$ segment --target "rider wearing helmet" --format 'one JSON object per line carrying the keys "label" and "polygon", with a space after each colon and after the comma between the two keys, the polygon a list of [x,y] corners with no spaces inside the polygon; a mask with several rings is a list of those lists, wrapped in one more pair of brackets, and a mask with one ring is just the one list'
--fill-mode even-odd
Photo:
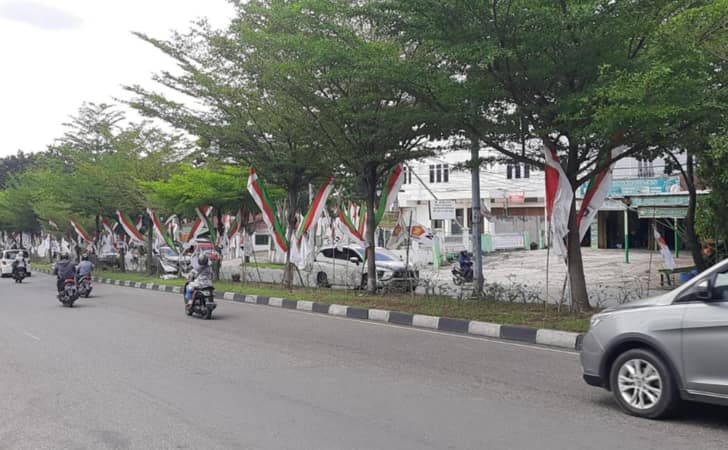
{"label": "rider wearing helmet", "polygon": [[88,255],[85,254],[81,257],[81,261],[76,267],[77,274],[79,278],[83,278],[83,277],[91,274],[93,268],[93,264],[89,260]]}
{"label": "rider wearing helmet", "polygon": [[185,298],[186,306],[190,307],[192,303],[193,291],[197,289],[207,288],[212,286],[213,274],[207,256],[203,254],[197,258],[198,266],[190,271],[187,277],[188,281],[185,288]]}
{"label": "rider wearing helmet", "polygon": [[76,273],[75,266],[69,257],[68,253],[61,253],[60,259],[55,265],[53,270],[53,274],[57,276],[57,289],[59,293],[63,291],[64,285],[66,279],[73,279]]}

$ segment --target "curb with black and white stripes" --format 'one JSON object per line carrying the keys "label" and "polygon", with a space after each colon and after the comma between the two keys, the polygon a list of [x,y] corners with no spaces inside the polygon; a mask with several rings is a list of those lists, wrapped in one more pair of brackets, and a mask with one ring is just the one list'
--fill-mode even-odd
{"label": "curb with black and white stripes", "polygon": [[[233,292],[223,292],[215,291],[215,298],[236,302],[270,306],[362,320],[367,320],[442,331],[468,334],[473,335],[576,350],[580,349],[582,334],[557,330],[508,325],[477,321],[365,308],[301,300],[255,295]],[[132,287],[181,294],[183,287],[122,280],[116,280],[93,276],[94,282],[126,287]],[[51,273],[41,268],[42,272]]]}

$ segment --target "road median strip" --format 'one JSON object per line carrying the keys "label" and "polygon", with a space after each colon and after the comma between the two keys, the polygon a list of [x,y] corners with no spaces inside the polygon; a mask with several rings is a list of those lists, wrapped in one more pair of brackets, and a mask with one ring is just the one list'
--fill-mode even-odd
{"label": "road median strip", "polygon": [[[509,325],[471,320],[410,313],[372,308],[367,308],[302,300],[246,294],[238,292],[216,292],[216,297],[222,299],[240,303],[248,303],[356,319],[375,321],[399,325],[493,338],[519,342],[578,350],[584,334],[572,332],[515,325]],[[183,289],[179,286],[162,285],[158,284],[117,280],[95,276],[93,280],[98,283],[175,293],[179,294]],[[51,274],[49,269],[35,269],[40,272]]]}

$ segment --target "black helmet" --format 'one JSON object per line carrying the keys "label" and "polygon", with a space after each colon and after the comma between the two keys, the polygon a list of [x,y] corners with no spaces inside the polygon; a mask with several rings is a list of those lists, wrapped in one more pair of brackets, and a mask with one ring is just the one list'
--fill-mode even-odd
{"label": "black helmet", "polygon": [[83,261],[87,261],[88,259],[88,255],[82,255],[81,260]]}
{"label": "black helmet", "polygon": [[68,260],[69,258],[69,254],[65,252],[63,252],[62,254],[61,252],[60,259],[63,260]]}
{"label": "black helmet", "polygon": [[463,250],[459,253],[463,256],[468,256],[468,254],[467,250]]}
{"label": "black helmet", "polygon": [[207,256],[203,254],[198,258],[198,262],[200,266],[207,266],[208,264],[208,258]]}

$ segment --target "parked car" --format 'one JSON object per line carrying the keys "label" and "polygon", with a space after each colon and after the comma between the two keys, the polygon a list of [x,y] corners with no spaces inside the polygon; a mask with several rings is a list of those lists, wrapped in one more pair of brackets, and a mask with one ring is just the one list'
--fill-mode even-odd
{"label": "parked car", "polygon": [[21,249],[7,249],[2,251],[2,255],[0,259],[0,275],[3,277],[7,277],[12,275],[12,264],[15,260],[18,253],[22,251],[24,256],[26,259],[26,276],[31,276],[31,266],[29,258],[29,254],[27,250]]}
{"label": "parked car", "polygon": [[211,242],[206,240],[198,240],[194,245],[194,251],[198,257],[202,255],[207,255],[208,259],[212,261],[220,259],[220,256]]}
{"label": "parked car", "polygon": [[[313,274],[318,287],[328,287],[335,285],[366,289],[367,285],[367,267],[364,248],[357,246],[340,246],[336,247],[325,247],[318,252],[313,263]],[[408,268],[403,260],[383,248],[375,247],[375,261],[377,272],[377,288],[390,288],[406,290],[413,290],[419,282],[419,272],[410,264]]]}
{"label": "parked car", "polygon": [[589,332],[584,336],[580,356],[584,379],[588,384],[611,390],[619,406],[628,413],[636,416],[655,419],[667,416],[677,408],[681,400],[685,400],[728,405],[728,258],[700,274],[677,289],[659,296],[630,303],[592,316]]}
{"label": "parked car", "polygon": [[153,257],[155,262],[161,269],[165,273],[177,273],[180,269],[180,263],[182,266],[182,271],[185,272],[189,270],[190,256],[186,255],[180,255],[177,250],[167,246],[161,246],[158,251],[155,250]]}
{"label": "parked car", "polygon": [[96,258],[96,262],[99,267],[120,267],[121,262],[120,258],[120,254],[115,250],[111,250],[109,251],[105,251],[99,254]]}

